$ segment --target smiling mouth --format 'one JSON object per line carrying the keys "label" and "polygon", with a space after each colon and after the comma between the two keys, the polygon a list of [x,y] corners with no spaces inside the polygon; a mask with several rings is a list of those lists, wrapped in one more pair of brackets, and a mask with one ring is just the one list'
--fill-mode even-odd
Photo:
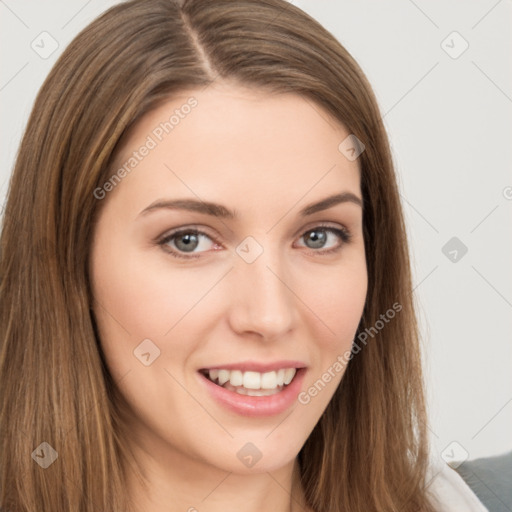
{"label": "smiling mouth", "polygon": [[285,368],[277,370],[263,373],[253,371],[248,371],[221,369],[208,369],[200,370],[200,373],[211,381],[219,386],[242,395],[253,396],[269,396],[279,393],[289,385],[295,377],[297,370],[296,368]]}

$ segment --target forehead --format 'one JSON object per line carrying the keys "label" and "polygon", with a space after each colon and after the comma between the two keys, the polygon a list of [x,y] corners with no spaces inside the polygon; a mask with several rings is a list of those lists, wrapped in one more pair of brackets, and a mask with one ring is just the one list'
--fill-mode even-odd
{"label": "forehead", "polygon": [[218,200],[228,197],[236,198],[240,201],[252,199],[270,201],[289,196],[297,201],[306,193],[309,200],[327,192],[347,190],[357,194],[360,182],[358,160],[350,161],[338,147],[350,134],[345,127],[317,104],[298,94],[271,94],[261,90],[214,83],[203,90],[195,89],[180,92],[167,100],[141,118],[130,130],[111,170],[115,173],[122,166],[128,171],[116,194],[122,189],[135,200],[143,196],[147,200],[167,195],[208,196],[204,199]]}

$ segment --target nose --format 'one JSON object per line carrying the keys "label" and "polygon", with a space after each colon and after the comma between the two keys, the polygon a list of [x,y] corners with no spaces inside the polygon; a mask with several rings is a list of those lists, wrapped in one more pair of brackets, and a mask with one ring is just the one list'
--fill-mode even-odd
{"label": "nose", "polygon": [[295,293],[290,271],[277,255],[271,255],[269,250],[265,250],[254,262],[248,263],[241,258],[235,263],[235,268],[230,277],[230,304],[229,321],[232,329],[239,334],[249,333],[255,333],[268,340],[276,339],[288,333],[294,326],[297,316],[297,297]]}

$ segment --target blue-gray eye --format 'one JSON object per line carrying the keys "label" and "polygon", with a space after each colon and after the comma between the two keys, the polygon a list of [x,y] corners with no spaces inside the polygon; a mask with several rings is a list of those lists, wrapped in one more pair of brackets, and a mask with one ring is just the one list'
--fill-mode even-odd
{"label": "blue-gray eye", "polygon": [[[196,229],[189,228],[179,230],[171,233],[159,242],[160,246],[165,246],[165,250],[173,256],[180,258],[199,258],[202,252],[207,252],[207,246],[205,249],[204,244],[208,245],[208,242],[202,242],[202,240],[210,240],[211,244],[216,244],[209,235]],[[303,233],[300,238],[306,240],[306,247],[310,249],[318,249],[314,251],[320,255],[335,252],[351,240],[351,234],[345,229],[336,228],[331,226],[318,226]],[[333,238],[338,240],[333,240],[333,246],[323,249],[325,245],[329,240],[329,235],[334,235]],[[196,251],[199,248],[203,250]]]}

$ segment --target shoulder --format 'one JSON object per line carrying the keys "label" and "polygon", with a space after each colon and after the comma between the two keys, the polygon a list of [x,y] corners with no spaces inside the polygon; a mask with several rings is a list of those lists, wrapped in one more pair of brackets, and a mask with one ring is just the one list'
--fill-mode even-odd
{"label": "shoulder", "polygon": [[433,459],[429,467],[426,483],[428,491],[437,503],[440,511],[447,512],[458,512],[462,510],[466,512],[490,512],[486,508],[459,474],[441,459]]}

